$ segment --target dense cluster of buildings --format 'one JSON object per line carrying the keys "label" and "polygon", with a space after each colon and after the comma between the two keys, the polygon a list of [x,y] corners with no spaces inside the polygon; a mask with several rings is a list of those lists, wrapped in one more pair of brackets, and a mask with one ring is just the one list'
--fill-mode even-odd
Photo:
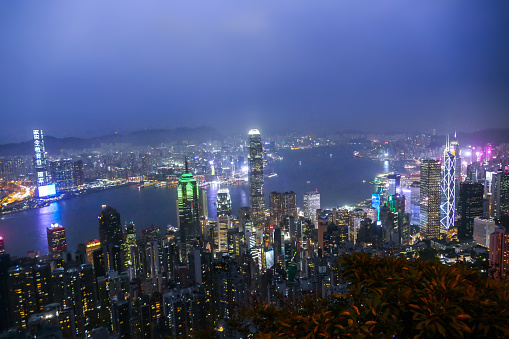
{"label": "dense cluster of buildings", "polygon": [[[297,207],[297,195],[294,191],[265,193],[264,170],[270,143],[266,148],[258,130],[250,130],[247,140],[246,164],[242,155],[220,162],[212,160],[202,163],[199,156],[186,158],[178,176],[177,191],[178,227],[137,229],[133,223],[122,223],[120,214],[111,206],[104,206],[98,217],[99,238],[82,243],[76,250],[67,248],[65,227],[54,223],[47,228],[49,256],[11,259],[6,253],[0,254],[0,296],[0,327],[2,331],[10,329],[39,338],[141,338],[184,337],[199,334],[238,337],[226,321],[242,307],[264,301],[277,306],[294,303],[305,297],[321,297],[345,291],[336,259],[344,253],[363,251],[378,255],[403,255],[409,258],[418,257],[421,250],[434,250],[441,255],[453,254],[453,261],[473,259],[473,253],[489,255],[490,273],[494,278],[505,278],[509,269],[509,233],[505,228],[509,212],[509,176],[505,154],[490,147],[483,155],[465,153],[462,160],[456,139],[447,142],[440,157],[428,156],[419,160],[420,171],[416,174],[403,175],[396,172],[375,178],[372,199],[353,207],[321,208],[319,191],[303,193],[304,208]],[[218,215],[209,219],[206,189],[199,184],[197,172],[236,173],[235,167],[246,167],[249,184],[250,204],[234,212],[228,188],[219,189],[215,203]],[[37,177],[63,182],[72,176],[75,181],[75,165],[63,165],[66,160],[57,160],[47,173],[40,174],[49,167],[36,167]],[[302,148],[309,141],[304,138]],[[47,159],[41,154],[41,163]]]}

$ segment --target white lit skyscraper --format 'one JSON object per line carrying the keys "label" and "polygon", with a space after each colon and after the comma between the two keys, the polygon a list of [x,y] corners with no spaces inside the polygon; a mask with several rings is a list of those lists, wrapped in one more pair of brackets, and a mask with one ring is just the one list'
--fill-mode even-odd
{"label": "white lit skyscraper", "polygon": [[264,220],[264,211],[265,207],[264,188],[263,161],[263,150],[260,133],[257,129],[251,129],[249,132],[249,175],[250,195],[252,211],[252,216],[253,226],[258,227],[263,226]]}
{"label": "white lit skyscraper", "polygon": [[446,230],[454,226],[456,207],[456,190],[457,186],[456,163],[456,156],[458,143],[455,139],[449,143],[449,136],[447,136],[446,146],[444,153],[444,163],[442,180],[441,191],[442,196],[441,213],[441,226]]}
{"label": "white lit skyscraper", "polygon": [[316,226],[316,210],[321,208],[320,205],[320,193],[317,191],[313,191],[304,194],[304,217],[307,218],[311,219],[314,225],[315,223]]}
{"label": "white lit skyscraper", "polygon": [[46,155],[44,143],[43,132],[42,130],[33,130],[34,148],[35,155],[34,164],[37,177],[37,186],[44,186],[48,184],[48,176],[46,160]]}

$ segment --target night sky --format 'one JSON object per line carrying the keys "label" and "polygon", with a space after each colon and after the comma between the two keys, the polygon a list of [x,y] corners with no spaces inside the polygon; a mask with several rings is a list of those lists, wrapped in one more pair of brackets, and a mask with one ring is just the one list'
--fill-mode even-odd
{"label": "night sky", "polygon": [[229,130],[244,131],[254,127],[263,130],[294,129],[305,130],[425,131],[433,128],[445,132],[495,127],[509,127],[509,1],[338,1],[165,1],[28,1],[6,0],[0,3],[0,142],[17,142],[31,139],[31,129],[38,128],[53,136],[95,136],[116,132],[125,133],[146,128],[163,128],[211,126],[226,134]]}

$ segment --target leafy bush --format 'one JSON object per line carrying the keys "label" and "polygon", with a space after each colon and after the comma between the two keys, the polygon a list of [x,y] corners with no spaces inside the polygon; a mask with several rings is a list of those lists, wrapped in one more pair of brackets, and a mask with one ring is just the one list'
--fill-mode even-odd
{"label": "leafy bush", "polygon": [[509,336],[509,288],[505,283],[485,278],[476,270],[458,266],[446,266],[437,261],[408,261],[404,258],[384,257],[373,257],[367,254],[346,255],[339,260],[344,281],[349,283],[349,291],[344,295],[332,295],[326,300],[305,300],[296,306],[289,306],[281,309],[265,304],[259,305],[243,311],[244,323],[236,320],[236,324],[246,324],[246,318],[257,330],[256,338],[288,338],[292,337],[311,338],[335,338],[340,337],[363,338],[375,337],[400,338],[471,338],[488,337],[493,338]]}

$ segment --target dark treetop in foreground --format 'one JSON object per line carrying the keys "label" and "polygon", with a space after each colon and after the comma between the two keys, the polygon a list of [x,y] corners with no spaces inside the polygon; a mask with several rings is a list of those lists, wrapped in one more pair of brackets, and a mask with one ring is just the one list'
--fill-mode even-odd
{"label": "dark treetop in foreground", "polygon": [[[437,261],[408,261],[403,258],[383,258],[373,257],[367,254],[345,255],[340,261],[344,281],[349,283],[349,291],[343,295],[331,295],[328,300],[305,300],[299,305],[279,310],[272,306],[260,305],[245,311],[243,315],[250,319],[251,329],[256,324],[259,338],[294,337],[319,338],[343,337],[364,338],[370,337],[397,338],[473,338],[484,337],[493,338],[509,336],[509,288],[507,284],[482,277],[478,271],[461,266],[446,267]],[[242,328],[241,324],[246,325],[245,319],[233,323]]]}

